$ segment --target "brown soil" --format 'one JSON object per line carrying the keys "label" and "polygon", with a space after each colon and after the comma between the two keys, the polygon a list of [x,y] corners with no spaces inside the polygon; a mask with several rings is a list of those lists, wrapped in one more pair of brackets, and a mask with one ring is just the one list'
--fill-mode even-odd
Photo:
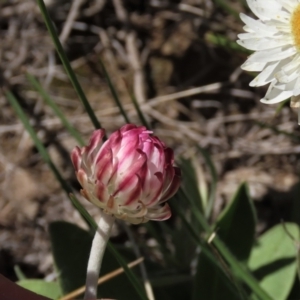
{"label": "brown soil", "polygon": [[[128,89],[133,90],[147,117],[155,129],[155,133],[175,149],[177,155],[191,156],[195,151],[195,143],[208,149],[216,166],[220,180],[214,213],[215,217],[242,181],[249,181],[251,195],[257,204],[259,220],[258,233],[282,219],[290,220],[290,212],[297,199],[296,188],[299,170],[300,137],[296,113],[287,105],[276,115],[276,107],[259,103],[267,88],[250,89],[248,84],[253,76],[240,70],[240,66],[248,55],[230,48],[216,45],[210,41],[211,34],[221,35],[234,43],[237,33],[242,31],[242,22],[211,1],[197,0],[175,1],[83,1],[74,20],[66,21],[72,10],[71,1],[47,0],[47,6],[80,82],[97,116],[108,133],[123,125],[124,121],[114,103],[99,63],[99,58],[103,60],[132,121],[138,123],[138,117],[131,103]],[[53,276],[53,271],[47,227],[52,220],[65,220],[85,225],[39,155],[31,139],[16,116],[4,95],[0,93],[0,273],[15,280],[12,265],[19,264],[28,276]],[[2,86],[13,91],[64,177],[78,189],[69,157],[70,151],[76,144],[63,127],[58,119],[28,82],[26,72],[34,74],[87,141],[93,127],[72,87],[56,53],[37,6],[35,0],[7,0],[0,3],[0,66]],[[239,1],[229,1],[229,5],[237,11],[245,11]],[[209,179],[203,158],[197,157],[205,175]],[[97,217],[97,209],[84,202],[93,215]],[[203,89],[194,93],[189,91],[196,86]]]}

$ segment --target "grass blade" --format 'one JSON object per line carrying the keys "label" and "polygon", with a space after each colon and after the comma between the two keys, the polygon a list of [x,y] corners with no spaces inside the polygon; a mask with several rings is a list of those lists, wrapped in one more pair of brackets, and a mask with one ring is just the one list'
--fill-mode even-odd
{"label": "grass blade", "polygon": [[42,158],[48,165],[61,185],[62,188],[68,193],[72,192],[72,190],[70,186],[65,181],[56,167],[53,163],[48,153],[43,144],[38,137],[32,126],[31,126],[27,117],[23,111],[17,100],[14,95],[10,92],[6,92],[6,96],[11,105],[22,122],[25,128],[31,137]]}
{"label": "grass blade", "polygon": [[222,8],[237,19],[238,21],[239,19],[239,13],[233,8],[231,7],[233,6],[229,5],[227,1],[223,0],[215,0],[214,2],[220,7]]}
{"label": "grass blade", "polygon": [[146,128],[151,129],[151,127],[149,123],[147,121],[141,109],[140,108],[139,103],[137,101],[135,96],[133,92],[129,87],[126,81],[125,84],[130,95],[131,99],[132,102],[134,106],[139,118],[141,122]]}
{"label": "grass blade", "polygon": [[215,199],[216,194],[217,184],[218,179],[217,172],[214,165],[212,160],[210,156],[207,151],[202,148],[198,146],[197,148],[201,153],[209,169],[211,176],[211,182],[210,193],[207,205],[205,208],[205,217],[208,219],[212,211]]}
{"label": "grass blade", "polygon": [[[246,283],[258,297],[259,299],[264,300],[273,300],[260,286],[256,279],[248,271],[243,265],[241,265],[231,253],[226,246],[220,239],[217,235],[216,235],[212,242],[216,249],[228,263],[235,275]],[[211,233],[211,229],[204,216],[194,207],[193,201],[189,200],[186,196],[184,190],[180,189],[179,194],[191,203],[191,210],[192,212],[198,220],[200,224],[209,235]]]}
{"label": "grass blade", "polygon": [[[34,142],[34,143],[40,154],[43,159],[48,165],[61,185],[64,191],[68,194],[72,192],[71,188],[66,181],[65,181],[56,167],[53,163],[48,153],[43,144],[38,137],[32,126],[31,126],[27,117],[18,102],[14,95],[10,92],[6,92],[6,96],[9,102],[13,108]],[[130,280],[141,297],[141,299],[147,300],[144,290],[140,283],[136,277],[133,273],[128,267],[126,263],[110,243],[109,242],[108,248],[114,255],[119,263],[124,269],[126,274]],[[88,223],[94,230],[97,228],[97,224],[85,209],[75,197],[76,196],[72,195],[71,199],[75,207]]]}
{"label": "grass blade", "polygon": [[172,208],[174,208],[181,219],[183,223],[186,227],[188,231],[193,238],[196,243],[201,247],[201,250],[208,260],[219,269],[220,269],[224,282],[228,287],[231,291],[238,294],[238,291],[235,285],[229,278],[223,267],[216,258],[211,252],[211,249],[210,249],[208,244],[199,237],[199,235],[186,219],[182,211],[182,208],[177,204],[181,202],[179,201],[173,201],[172,204]]}
{"label": "grass blade", "polygon": [[87,99],[77,78],[73,70],[64,50],[61,44],[55,29],[53,25],[49,15],[47,9],[43,0],[37,0],[37,2],[41,12],[50,35],[53,41],[57,51],[71,82],[78,95],[86,110],[95,128],[98,129],[102,127],[96,116]]}
{"label": "grass blade", "polygon": [[134,106],[141,122],[145,127],[150,129],[150,126],[145,117],[141,109],[140,108],[139,104],[136,99],[136,98],[132,93],[131,95],[131,99]]}
{"label": "grass blade", "polygon": [[44,90],[40,83],[37,81],[35,77],[30,74],[27,74],[27,78],[36,90],[42,97],[46,103],[53,111],[58,117],[63,125],[68,131],[76,140],[82,147],[84,144],[84,142],[77,130],[72,126],[63,113],[53,100],[51,98],[48,93]]}
{"label": "grass blade", "polygon": [[248,55],[252,53],[254,51],[247,50],[249,49],[244,48],[236,43],[236,41],[234,41],[230,40],[227,36],[219,34],[211,33],[207,33],[205,37],[206,41],[212,44],[223,48],[231,52],[235,52],[248,54]]}
{"label": "grass blade", "polygon": [[125,110],[124,109],[122,104],[117,94],[117,92],[114,86],[106,69],[102,61],[100,60],[101,67],[108,84],[111,92],[113,96],[114,100],[118,107],[120,111],[120,112],[124,118],[126,123],[130,123],[130,121]]}

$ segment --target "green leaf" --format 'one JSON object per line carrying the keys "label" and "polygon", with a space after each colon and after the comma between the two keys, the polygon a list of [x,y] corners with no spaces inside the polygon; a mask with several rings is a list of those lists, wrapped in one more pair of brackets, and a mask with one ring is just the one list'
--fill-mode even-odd
{"label": "green leaf", "polygon": [[256,222],[256,217],[255,212],[252,201],[248,194],[247,186],[245,183],[241,185],[230,203],[222,213],[218,219],[216,225],[217,232],[219,237],[224,241],[226,245],[229,249],[235,256],[238,260],[242,261],[246,261],[250,254],[254,241],[255,230]]}
{"label": "green leaf", "polygon": [[[248,195],[246,184],[242,184],[233,198],[231,202],[226,208],[220,216],[216,224],[217,234],[238,260],[245,261],[249,257],[254,240],[256,218],[252,202]],[[234,281],[236,288],[236,292],[229,288],[221,274],[219,269],[201,253],[200,254],[198,260],[197,272],[196,274],[194,287],[193,299],[197,300],[206,299],[214,300],[231,299],[241,299],[246,298],[243,291],[240,287],[238,282]]]}
{"label": "green leaf", "polygon": [[[180,275],[178,275],[173,277],[167,278],[159,277],[154,281],[151,280],[151,282],[155,292],[155,299],[158,300],[174,300],[191,299],[192,284],[192,280],[186,276],[181,275],[182,279],[180,279]],[[170,280],[169,284],[168,285],[167,281]]]}
{"label": "green leaf", "polygon": [[299,199],[300,191],[300,182],[299,182],[293,186],[290,192],[289,198],[292,200],[292,204],[291,215],[290,217],[292,222],[297,223],[300,227],[300,203]]}
{"label": "green leaf", "polygon": [[[201,255],[205,256],[205,257],[219,272],[220,276],[222,276],[222,280],[228,287],[228,289],[233,291],[234,294],[236,288],[231,280],[225,275],[225,271],[223,266],[220,262],[215,256],[211,248],[205,241],[200,238],[200,234],[196,231],[194,227],[190,225],[178,204],[181,201],[171,201],[171,207],[175,209],[178,215],[181,219],[182,223],[186,228],[186,237],[189,233],[196,243],[197,243],[201,250]],[[197,291],[199,283],[195,282],[194,287]],[[179,193],[174,196],[174,200],[177,199],[178,195],[183,193]],[[197,215],[200,219],[201,215],[202,214],[198,213]],[[198,292],[194,291],[194,295],[198,295]],[[204,216],[202,222],[204,225]],[[197,211],[192,208],[193,212]],[[183,242],[182,245],[186,245]],[[227,254],[228,257],[231,254]],[[266,299],[270,300],[267,297]],[[183,199],[185,198],[180,198]]]}
{"label": "green leaf", "polygon": [[37,279],[27,279],[16,282],[18,285],[26,289],[38,294],[52,299],[56,299],[60,297],[61,295],[61,290],[59,284],[56,282],[47,282],[43,280]]}
{"label": "green leaf", "polygon": [[[248,265],[250,269],[258,279],[260,281],[260,285],[264,288],[273,299],[280,300],[286,300],[292,288],[296,274],[297,267],[296,262],[296,249],[294,243],[291,238],[280,223],[269,230],[260,237],[251,254]],[[299,227],[293,223],[286,223],[285,226],[287,231],[297,240],[299,236]]]}
{"label": "green leaf", "polygon": [[[52,250],[57,271],[59,275],[59,280],[64,294],[68,293],[84,285],[86,276],[87,267],[87,263],[93,237],[89,232],[84,230],[73,224],[60,221],[62,222],[55,222],[50,224],[49,231],[51,240]],[[139,299],[140,297],[130,283],[125,274],[122,274],[99,286],[98,294],[103,298],[130,299]],[[120,267],[118,263],[111,252],[106,250],[101,268],[101,275],[104,275]],[[122,255],[131,261],[135,259],[134,255],[122,249]]]}
{"label": "green leaf", "polygon": [[185,192],[189,198],[194,204],[197,209],[202,212],[204,211],[202,203],[202,198],[200,194],[199,187],[199,185],[195,171],[193,166],[191,160],[182,158],[180,160],[180,167],[182,171],[182,178],[183,182],[182,186],[183,186]]}
{"label": "green leaf", "polygon": [[[233,270],[233,274],[244,282],[247,286],[251,288],[258,297],[262,300],[273,300],[261,287],[258,282],[254,277],[249,271],[244,264],[240,263],[237,259],[231,252],[222,240],[218,237],[218,233],[211,243],[217,252],[221,255],[231,268]],[[207,221],[201,213],[194,207],[194,203],[186,196],[182,188],[180,188],[178,193],[173,197],[176,198],[180,195],[178,203],[176,201],[170,202],[172,208],[175,208],[177,213],[181,218],[184,224],[187,228],[191,235],[199,245],[201,248],[203,253],[210,259],[212,263],[219,264],[215,257],[211,257],[212,255],[208,249],[206,249],[207,245],[200,239],[198,234],[192,226],[188,222],[183,214],[182,209],[179,208],[178,204],[182,202],[183,199],[191,204],[191,211],[207,234],[211,233],[211,228]]]}
{"label": "green leaf", "polygon": [[230,289],[228,285],[224,280],[224,275],[221,274],[220,269],[215,266],[206,256],[200,253],[198,260],[197,270],[194,281],[193,290],[193,300],[222,300],[226,299],[235,300],[240,300],[244,298],[238,292],[238,287],[236,290]]}
{"label": "green leaf", "polygon": [[64,294],[68,293],[84,285],[85,281],[88,257],[93,237],[86,231],[70,223],[62,222],[55,222],[50,224],[49,231],[52,248],[52,252],[59,277],[62,290]]}
{"label": "green leaf", "polygon": [[210,192],[209,197],[207,200],[207,204],[205,207],[205,216],[208,220],[210,216],[213,208],[216,195],[217,184],[218,178],[217,172],[214,165],[213,161],[209,153],[204,149],[199,146],[197,146],[197,148],[201,153],[210,172],[211,178]]}
{"label": "green leaf", "polygon": [[300,299],[300,282],[298,277],[296,277],[294,281],[294,283],[290,293],[288,297],[286,298],[289,299]]}
{"label": "green leaf", "polygon": [[20,265],[15,265],[14,268],[15,273],[19,281],[27,279],[26,275],[25,275],[19,266]]}

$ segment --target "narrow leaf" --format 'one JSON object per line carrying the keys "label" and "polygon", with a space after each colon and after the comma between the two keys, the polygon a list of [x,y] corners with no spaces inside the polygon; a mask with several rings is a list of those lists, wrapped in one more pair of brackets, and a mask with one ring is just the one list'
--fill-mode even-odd
{"label": "narrow leaf", "polygon": [[39,7],[50,35],[53,41],[57,51],[71,82],[80,99],[86,110],[93,124],[96,129],[101,128],[101,125],[96,116],[86,97],[78,80],[73,70],[64,50],[60,42],[59,38],[50,18],[48,11],[43,0],[37,0]]}
{"label": "narrow leaf", "polygon": [[15,265],[14,268],[15,273],[19,281],[27,279],[26,275],[25,275],[19,266],[20,265]]}
{"label": "narrow leaf", "polygon": [[37,81],[35,77],[30,74],[27,74],[27,78],[35,89],[41,95],[45,102],[53,111],[61,121],[63,125],[76,140],[81,146],[85,144],[81,136],[76,129],[72,126],[63,113],[53,100],[49,95],[43,88],[39,82]]}
{"label": "narrow leaf", "polygon": [[[65,181],[60,173],[53,163],[46,149],[43,144],[38,137],[33,128],[30,124],[28,119],[15,97],[11,92],[7,92],[6,96],[8,100],[31,137],[40,154],[43,159],[48,165],[54,174],[56,178],[60,183],[64,191],[68,194],[72,192],[71,188],[66,181]],[[144,291],[140,283],[137,279],[133,272],[128,268],[126,263],[123,259],[113,247],[109,242],[108,247],[113,253],[115,257],[119,263],[124,269],[126,274],[140,295],[141,299],[145,299]],[[76,203],[75,207],[83,216],[88,222],[89,226],[90,224],[96,231],[97,226],[94,220],[92,222],[92,217],[88,213],[73,195],[72,199],[74,204]]]}
{"label": "narrow leaf", "polygon": [[[272,298],[265,292],[263,288],[261,288],[257,280],[253,276],[235,257],[229,250],[223,241],[216,235],[213,240],[212,244],[216,249],[216,250],[224,259],[228,264],[235,275],[248,285],[259,298],[263,300],[272,300]],[[200,224],[207,234],[211,234],[211,229],[204,216],[193,206],[193,202],[185,195],[183,190],[179,189],[177,195],[181,195],[182,199],[190,202],[192,207],[191,211],[195,216]],[[194,238],[197,240],[197,235],[194,230],[190,225],[184,218],[182,211],[179,209],[177,209],[177,213],[182,217],[182,219]],[[201,249],[204,250],[205,248]]]}
{"label": "narrow leaf", "polygon": [[149,123],[147,121],[145,117],[135,96],[133,93],[134,92],[130,92],[132,102],[138,115],[141,122],[146,128],[151,129],[151,127]]}
{"label": "narrow leaf", "polygon": [[71,188],[63,178],[60,173],[56,167],[53,163],[46,149],[34,130],[29,121],[23,110],[15,97],[11,92],[6,92],[6,96],[11,105],[15,111],[18,117],[22,122],[25,128],[29,134],[33,141],[40,154],[43,159],[48,165],[54,174],[56,178],[61,185],[61,186],[67,193],[71,193]]}
{"label": "narrow leaf", "polygon": [[126,123],[130,123],[130,121],[125,110],[124,109],[122,104],[118,96],[117,92],[105,67],[105,66],[101,60],[100,59],[100,63],[104,74],[108,84],[111,92],[116,103],[120,111],[120,112],[124,118],[124,119]]}
{"label": "narrow leaf", "polygon": [[222,213],[218,219],[216,223],[216,230],[219,236],[223,241],[232,253],[238,260],[242,261],[246,261],[250,254],[254,241],[256,221],[256,217],[254,207],[252,201],[249,196],[247,186],[244,182],[239,188],[230,203]]}
{"label": "narrow leaf", "polygon": [[224,279],[219,269],[204,255],[200,252],[198,259],[197,271],[194,279],[193,292],[193,300],[222,300],[226,299],[235,300],[239,300],[243,299],[243,294],[239,294],[238,289],[233,290],[229,288]]}
{"label": "narrow leaf", "polygon": [[209,169],[211,177],[211,180],[210,193],[207,205],[205,208],[205,216],[207,219],[209,218],[213,208],[216,195],[217,184],[218,180],[217,172],[216,170],[213,162],[210,155],[209,154],[206,150],[198,146],[197,148],[201,153],[205,161],[205,162]]}

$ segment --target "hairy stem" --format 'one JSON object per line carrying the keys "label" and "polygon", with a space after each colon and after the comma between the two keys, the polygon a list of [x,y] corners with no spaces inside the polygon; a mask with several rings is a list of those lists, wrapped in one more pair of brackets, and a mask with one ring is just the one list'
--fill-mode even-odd
{"label": "hairy stem", "polygon": [[110,236],[111,231],[115,218],[101,211],[101,216],[99,221],[97,230],[94,237],[91,249],[88,263],[86,283],[86,287],[84,299],[86,300],[95,299],[97,298],[97,283],[99,275],[103,257],[108,240]]}

